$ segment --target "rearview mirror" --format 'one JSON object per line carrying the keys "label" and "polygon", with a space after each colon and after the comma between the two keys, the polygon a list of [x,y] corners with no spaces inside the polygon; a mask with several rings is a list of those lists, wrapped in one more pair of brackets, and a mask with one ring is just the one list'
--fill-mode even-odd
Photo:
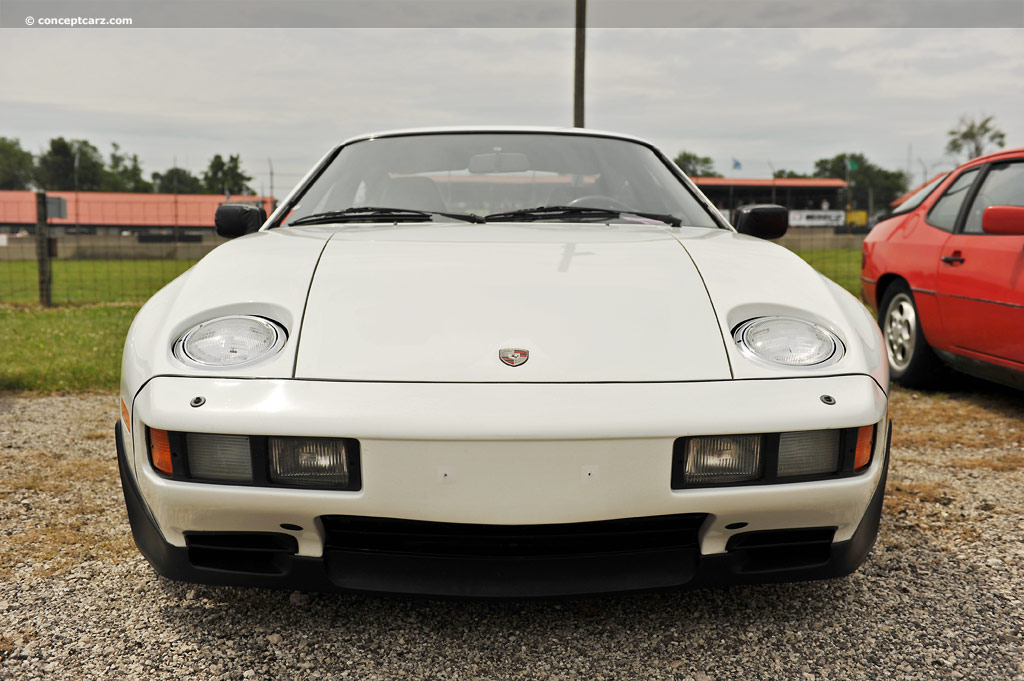
{"label": "rearview mirror", "polygon": [[219,206],[215,214],[215,224],[217,235],[230,239],[258,231],[268,217],[264,208],[247,204],[237,203],[226,203]]}
{"label": "rearview mirror", "polygon": [[1024,235],[1024,206],[998,205],[987,206],[982,215],[982,229],[985,233],[1003,235]]}
{"label": "rearview mirror", "polygon": [[782,206],[773,204],[753,204],[737,208],[734,212],[734,225],[738,232],[764,239],[776,239],[782,237],[788,229],[788,209]]}
{"label": "rearview mirror", "polygon": [[530,169],[528,158],[524,153],[487,153],[473,155],[469,160],[468,169],[470,173],[524,172]]}

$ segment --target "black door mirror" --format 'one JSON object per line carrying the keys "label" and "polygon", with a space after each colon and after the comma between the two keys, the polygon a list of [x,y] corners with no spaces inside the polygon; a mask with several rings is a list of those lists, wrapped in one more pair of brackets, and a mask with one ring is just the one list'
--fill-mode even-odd
{"label": "black door mirror", "polygon": [[217,235],[230,239],[258,231],[268,217],[264,208],[247,204],[237,203],[226,203],[219,206],[215,214],[215,224]]}
{"label": "black door mirror", "polygon": [[773,204],[754,204],[737,208],[734,212],[734,225],[738,232],[765,239],[776,239],[782,237],[788,229],[788,211],[785,207]]}

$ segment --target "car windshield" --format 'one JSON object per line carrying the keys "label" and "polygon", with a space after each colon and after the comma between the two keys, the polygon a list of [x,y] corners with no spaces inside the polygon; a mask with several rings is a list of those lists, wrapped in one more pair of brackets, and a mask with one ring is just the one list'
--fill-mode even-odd
{"label": "car windshield", "polygon": [[923,202],[948,175],[948,173],[943,173],[921,188],[904,201],[897,206],[891,211],[891,215],[895,215],[907,212],[915,208]]}
{"label": "car windshield", "polygon": [[[567,134],[513,133],[454,133],[450,134],[424,134],[374,138],[347,145],[293,205],[281,224],[290,224],[301,219],[355,208],[398,209],[428,212],[432,221],[449,221],[459,219],[443,213],[485,217],[494,214],[497,221],[520,218],[507,213],[548,207],[597,208],[609,212],[572,210],[551,213],[543,219],[562,221],[597,220],[659,221],[635,213],[676,217],[684,226],[717,227],[715,221],[683,183],[649,147],[628,140]],[[387,220],[385,213],[373,213],[375,218]],[[353,218],[368,211],[352,211]]]}

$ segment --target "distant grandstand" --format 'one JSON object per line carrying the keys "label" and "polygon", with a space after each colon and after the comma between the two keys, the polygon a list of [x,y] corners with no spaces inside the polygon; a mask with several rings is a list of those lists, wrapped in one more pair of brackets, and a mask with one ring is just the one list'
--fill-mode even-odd
{"label": "distant grandstand", "polygon": [[836,178],[763,178],[750,179],[696,176],[691,178],[720,210],[732,210],[742,205],[757,203],[774,203],[782,205],[792,210],[827,209],[839,209],[842,205],[843,192],[848,186],[844,180]]}
{"label": "distant grandstand", "polygon": [[[52,218],[48,220],[51,235],[74,234],[167,234],[178,233],[184,235],[213,231],[216,207],[226,202],[262,205],[269,214],[272,210],[274,201],[272,197],[238,195],[227,198],[223,195],[171,194],[54,191],[46,193],[50,197],[63,198],[66,202],[67,218]],[[0,234],[33,233],[36,222],[36,201],[34,191],[0,191]]]}

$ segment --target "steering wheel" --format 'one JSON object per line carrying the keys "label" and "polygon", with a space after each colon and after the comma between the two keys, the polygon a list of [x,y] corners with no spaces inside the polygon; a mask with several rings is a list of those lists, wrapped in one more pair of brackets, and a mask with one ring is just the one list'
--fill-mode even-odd
{"label": "steering wheel", "polygon": [[632,210],[630,206],[624,202],[609,196],[603,195],[587,195],[575,199],[569,202],[566,206],[573,207],[586,207],[619,211],[628,212]]}

